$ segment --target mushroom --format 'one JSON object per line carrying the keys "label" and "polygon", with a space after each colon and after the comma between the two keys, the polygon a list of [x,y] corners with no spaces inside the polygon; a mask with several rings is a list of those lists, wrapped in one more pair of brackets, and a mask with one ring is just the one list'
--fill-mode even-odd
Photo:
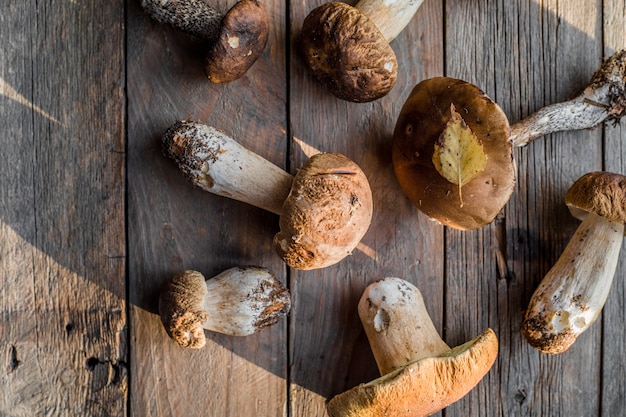
{"label": "mushroom", "polygon": [[417,207],[432,219],[450,227],[463,230],[480,228],[490,223],[509,200],[514,188],[516,170],[512,150],[512,146],[522,146],[543,135],[559,131],[591,128],[605,121],[622,117],[626,111],[626,50],[621,50],[605,60],[581,95],[570,101],[549,106],[510,127],[508,120],[499,106],[488,98],[479,88],[461,80],[443,77],[426,80],[416,85],[403,105],[395,127],[392,152],[395,173],[402,190]]}
{"label": "mushroom", "polygon": [[[512,148],[509,138],[509,122],[502,109],[477,86],[461,80],[445,77],[437,77],[425,80],[416,85],[403,105],[394,130],[392,156],[395,175],[403,191],[418,208],[431,218],[447,226],[463,230],[479,228],[491,222],[509,199],[515,184],[515,167]],[[483,164],[476,169],[466,170],[477,157],[483,157]],[[446,178],[441,174],[442,166],[437,166],[443,161],[448,170]]]}
{"label": "mushroom", "polygon": [[489,327],[473,340],[452,349],[441,339],[426,310],[421,293],[414,285],[402,279],[389,277],[367,286],[358,304],[358,312],[382,377],[362,384],[334,397],[326,406],[330,417],[366,417],[427,416],[444,408],[461,398],[475,386],[490,369],[497,357],[498,343],[495,333]]}
{"label": "mushroom", "polygon": [[595,127],[606,121],[618,119],[622,117],[626,111],[626,50],[620,50],[605,60],[599,69],[594,73],[588,86],[574,99],[544,107],[530,116],[511,126],[511,140],[514,146],[524,146],[533,140],[544,135],[560,131],[586,129]]}
{"label": "mushroom", "polygon": [[294,177],[260,156],[243,147],[231,138],[214,128],[196,122],[180,121],[169,128],[163,138],[163,150],[166,155],[174,159],[187,179],[197,186],[209,192],[241,201],[280,215],[280,231],[274,238],[274,247],[285,263],[293,268],[304,270],[321,268],[335,264],[350,255],[367,231],[371,222],[373,208],[371,190],[365,175],[358,165],[345,156],[337,153],[323,153],[312,156]]}
{"label": "mushroom", "polygon": [[257,0],[239,0],[224,16],[201,0],[142,0],[142,7],[152,18],[162,23],[169,24],[178,29],[192,35],[208,41],[211,45],[205,60],[205,73],[211,81],[217,83],[224,83],[233,81],[243,76],[263,52],[267,42],[269,31],[269,20],[263,5]]}
{"label": "mushroom", "polygon": [[206,343],[204,329],[234,336],[244,336],[252,334],[275,323],[290,311],[290,298],[288,289],[267,269],[255,266],[231,268],[208,280],[199,271],[187,270],[173,276],[162,289],[159,300],[159,313],[166,331],[170,337],[183,347],[202,348]]}
{"label": "mushroom", "polygon": [[369,102],[385,96],[394,86],[397,76],[397,61],[394,52],[389,44],[404,28],[410,22],[423,0],[398,0],[394,1],[372,0],[360,0],[354,7],[340,2],[329,2],[313,10],[304,20],[300,37],[302,53],[306,62],[319,81],[337,97],[344,100],[356,102]]}
{"label": "mushroom", "polygon": [[626,215],[626,177],[619,174],[604,172],[592,172],[584,175],[573,184],[566,194],[565,201],[571,213],[582,222],[557,261],[543,279],[531,298],[521,330],[531,346],[544,353],[558,354],[566,351],[587,328],[598,318],[607,298],[617,266],[619,253],[625,231]]}

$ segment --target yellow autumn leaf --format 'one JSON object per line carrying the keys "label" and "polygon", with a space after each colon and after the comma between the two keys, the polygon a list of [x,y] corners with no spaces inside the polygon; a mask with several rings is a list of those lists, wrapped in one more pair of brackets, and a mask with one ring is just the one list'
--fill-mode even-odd
{"label": "yellow autumn leaf", "polygon": [[436,170],[441,175],[449,181],[459,187],[459,196],[462,208],[463,204],[462,193],[462,187],[479,173],[483,171],[486,163],[487,158],[482,145],[476,136],[468,126],[452,104],[450,109],[451,113],[451,117],[447,123],[443,131],[435,143],[432,161]]}

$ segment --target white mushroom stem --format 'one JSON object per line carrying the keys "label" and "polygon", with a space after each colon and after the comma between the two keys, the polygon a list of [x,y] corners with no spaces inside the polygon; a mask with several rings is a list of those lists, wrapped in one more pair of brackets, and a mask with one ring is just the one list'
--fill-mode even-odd
{"label": "white mushroom stem", "polygon": [[511,127],[511,141],[514,146],[524,146],[536,138],[559,131],[586,129],[595,127],[605,121],[622,117],[626,111],[626,50],[621,50],[608,58],[594,74],[590,83],[580,95],[571,100],[547,106]]}
{"label": "white mushroom stem", "polygon": [[360,0],[354,7],[367,16],[374,22],[385,38],[389,42],[396,38],[399,33],[406,27],[422,4],[424,0]]}
{"label": "white mushroom stem", "polygon": [[386,278],[368,286],[361,297],[358,307],[358,312],[367,336],[381,375],[385,375],[410,363],[424,358],[440,356],[452,349],[442,340],[427,311],[421,294],[417,288],[406,281],[399,278]]}
{"label": "white mushroom stem", "polygon": [[207,291],[203,299],[203,307],[209,317],[202,327],[208,330],[236,336],[243,336],[252,334],[278,321],[278,319],[287,313],[289,309],[289,294],[286,289],[279,284],[274,276],[266,268],[252,267],[239,267],[229,269],[206,281]]}
{"label": "white mushroom stem", "polygon": [[523,325],[522,331],[532,346],[545,353],[562,353],[571,346],[579,335],[589,328],[599,315],[606,301],[617,266],[620,249],[624,234],[624,224],[610,221],[593,213],[588,213],[560,257],[544,278],[530,300]]}
{"label": "white mushroom stem", "polygon": [[247,149],[228,136],[214,128],[200,123],[183,121],[178,122],[168,129],[163,138],[163,149],[165,154],[174,159],[185,176],[195,185],[214,194],[231,198],[280,215],[283,204],[290,192],[294,177],[264,158]]}

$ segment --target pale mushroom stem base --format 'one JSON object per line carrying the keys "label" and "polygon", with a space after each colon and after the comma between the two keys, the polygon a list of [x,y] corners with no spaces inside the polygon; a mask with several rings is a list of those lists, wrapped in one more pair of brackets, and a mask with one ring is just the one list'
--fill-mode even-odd
{"label": "pale mushroom stem base", "polygon": [[575,341],[579,335],[589,328],[599,315],[607,299],[615,272],[624,232],[624,224],[610,221],[593,213],[588,213],[560,257],[544,278],[531,298],[522,327],[522,331],[531,346],[544,353],[558,354],[567,350]]}

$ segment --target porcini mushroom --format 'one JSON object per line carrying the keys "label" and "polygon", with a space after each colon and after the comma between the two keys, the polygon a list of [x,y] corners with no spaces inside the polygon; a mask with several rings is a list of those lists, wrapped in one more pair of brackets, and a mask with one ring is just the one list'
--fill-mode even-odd
{"label": "porcini mushroom", "polygon": [[232,139],[216,129],[202,124],[188,121],[179,121],[169,128],[163,138],[163,152],[175,160],[187,179],[197,186],[209,192],[238,200],[280,215],[280,232],[274,237],[274,246],[279,255],[290,267],[303,270],[321,268],[335,264],[350,254],[364,236],[370,225],[373,211],[371,190],[365,175],[358,165],[345,156],[337,153],[322,153],[312,156],[294,177],[263,158],[246,149]]}
{"label": "porcini mushroom", "polygon": [[269,32],[269,20],[264,8],[258,0],[240,0],[224,15],[208,5],[204,0],[142,0],[142,7],[152,18],[162,23],[169,24],[178,29],[192,35],[208,41],[211,45],[205,60],[205,73],[211,81],[217,83],[224,83],[233,81],[243,76],[250,67],[254,64],[265,48]]}
{"label": "porcini mushroom", "polygon": [[479,228],[491,222],[509,199],[515,184],[515,167],[509,135],[508,119],[500,107],[477,86],[461,80],[445,77],[438,77],[425,80],[416,85],[403,105],[394,130],[392,156],[395,175],[403,191],[418,208],[432,219],[448,226],[463,230]]}
{"label": "porcini mushroom", "polygon": [[397,77],[397,62],[394,51],[388,44],[404,29],[424,1],[420,0],[397,0],[392,2],[379,0],[360,0],[354,7],[340,2],[329,2],[313,10],[304,20],[300,37],[302,53],[306,62],[319,81],[336,96],[341,99],[356,102],[369,102],[385,96],[393,87]]}
{"label": "porcini mushroom", "polygon": [[625,230],[626,216],[626,177],[619,174],[604,172],[594,172],[583,175],[571,186],[566,195],[565,200],[570,212],[582,222],[557,261],[543,279],[531,298],[521,330],[531,346],[544,353],[558,354],[566,351],[586,329],[590,327],[598,317],[607,299],[618,262],[618,258]]}
{"label": "porcini mushroom", "polygon": [[170,337],[183,347],[200,348],[206,344],[204,329],[234,336],[244,336],[252,334],[279,321],[284,316],[290,311],[290,298],[288,289],[266,268],[252,266],[231,268],[208,280],[199,271],[187,270],[173,276],[162,289],[159,300],[159,313],[166,331]]}
{"label": "porcini mushroom", "polygon": [[368,383],[359,385],[333,398],[326,406],[330,417],[371,417],[428,416],[446,407],[461,398],[475,386],[490,369],[497,357],[498,343],[495,333],[489,327],[473,340],[452,349],[441,339],[426,310],[421,293],[413,284],[399,278],[387,278],[368,285],[359,302],[358,312],[382,376]]}
{"label": "porcini mushroom", "polygon": [[514,146],[524,146],[533,140],[544,135],[560,131],[586,129],[595,127],[606,121],[618,119],[623,116],[626,111],[626,50],[620,50],[605,60],[599,69],[594,73],[588,86],[575,98],[567,101],[546,106],[530,116],[511,126],[511,140]]}
{"label": "porcini mushroom", "polygon": [[[549,106],[510,127],[507,118],[497,104],[490,100],[479,88],[464,81],[442,77],[426,80],[416,85],[403,105],[394,130],[393,159],[395,173],[402,190],[419,209],[431,218],[445,225],[462,230],[475,229],[489,224],[508,201],[513,191],[515,182],[515,166],[511,146],[522,146],[543,135],[559,131],[591,128],[605,121],[622,117],[626,111],[626,50],[621,50],[605,60],[581,95],[570,101]],[[486,156],[484,164],[480,162]]]}

